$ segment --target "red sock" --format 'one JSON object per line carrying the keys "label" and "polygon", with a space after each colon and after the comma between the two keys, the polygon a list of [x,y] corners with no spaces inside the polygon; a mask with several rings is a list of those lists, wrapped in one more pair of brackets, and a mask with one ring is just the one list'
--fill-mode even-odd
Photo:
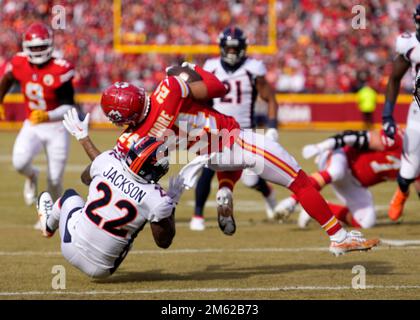
{"label": "red sock", "polygon": [[223,187],[226,187],[233,191],[234,187],[236,183],[240,178],[242,174],[242,170],[239,170],[235,171],[218,171],[217,174],[218,179],[219,183],[219,189]]}
{"label": "red sock", "polygon": [[344,206],[328,203],[329,206],[334,216],[339,220],[345,223],[347,223],[346,217],[349,212],[348,208]]}
{"label": "red sock", "polygon": [[305,172],[301,169],[293,182],[289,187],[290,190],[295,193],[298,200],[302,206],[311,217],[315,219],[330,236],[342,229],[340,224],[331,211],[328,205],[324,199],[316,189],[314,188]]}
{"label": "red sock", "polygon": [[360,224],[353,218],[355,217],[352,217],[351,221],[351,225],[356,228],[361,228]]}
{"label": "red sock", "polygon": [[327,171],[320,171],[316,173],[322,177],[324,181],[324,185],[322,186],[319,183],[314,177],[310,176],[308,177],[311,183],[318,191],[322,189],[322,187],[328,184],[331,183],[332,179],[330,175]]}

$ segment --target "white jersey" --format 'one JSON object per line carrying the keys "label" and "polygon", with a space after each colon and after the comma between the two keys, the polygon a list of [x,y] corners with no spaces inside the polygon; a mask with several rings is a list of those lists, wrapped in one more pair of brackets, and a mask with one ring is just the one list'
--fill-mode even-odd
{"label": "white jersey", "polygon": [[92,162],[90,173],[93,180],[90,185],[88,198],[81,215],[75,225],[73,235],[73,242],[87,260],[102,268],[112,268],[121,262],[130,248],[134,239],[148,221],[157,222],[171,215],[175,205],[158,184],[144,184],[137,181],[123,166],[116,152],[109,150],[100,155]]}
{"label": "white jersey", "polygon": [[[416,33],[410,33],[406,32],[398,36],[396,42],[396,52],[404,57],[411,65],[413,77],[415,78],[416,74],[420,69],[420,43],[416,37]],[[412,122],[416,126],[418,126],[418,122],[420,122],[420,113],[417,104],[413,101],[410,106],[410,107],[407,119],[407,124],[409,127]]]}
{"label": "white jersey", "polygon": [[266,75],[266,67],[262,61],[250,58],[247,58],[241,66],[233,72],[230,71],[223,68],[220,58],[214,58],[206,61],[203,67],[206,71],[212,72],[215,76],[227,86],[228,92],[223,98],[218,98],[213,100],[215,109],[223,114],[231,116],[240,124],[241,128],[250,128],[254,126],[254,108],[257,95],[256,84],[256,78]]}

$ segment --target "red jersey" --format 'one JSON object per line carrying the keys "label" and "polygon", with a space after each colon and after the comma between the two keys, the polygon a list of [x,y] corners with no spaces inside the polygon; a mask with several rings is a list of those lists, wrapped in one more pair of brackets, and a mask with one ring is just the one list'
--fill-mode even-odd
{"label": "red jersey", "polygon": [[348,162],[353,175],[363,186],[368,187],[387,180],[395,180],[400,167],[400,158],[402,153],[403,143],[402,133],[399,130],[395,137],[393,144],[386,136],[382,129],[380,133],[382,143],[384,147],[384,151],[375,151],[371,150],[367,151],[363,151],[350,147],[344,147]]}
{"label": "red jersey", "polygon": [[183,104],[189,103],[191,99],[188,99],[189,89],[187,84],[181,79],[174,76],[169,76],[160,82],[158,86],[150,98],[148,114],[144,120],[138,125],[134,127],[128,127],[119,138],[117,142],[117,150],[124,154],[128,152],[132,144],[136,142],[141,138],[147,135],[158,138],[162,136],[166,130],[172,127],[176,119]]}
{"label": "red jersey", "polygon": [[70,63],[63,59],[52,58],[44,65],[40,68],[37,66],[30,63],[26,55],[22,53],[19,53],[14,56],[9,64],[8,68],[12,73],[14,78],[20,82],[25,101],[26,111],[27,118],[32,110],[43,110],[48,111],[53,110],[59,106],[56,90],[64,84],[72,79],[75,73],[74,68]]}
{"label": "red jersey", "polygon": [[[220,130],[224,128],[231,130],[239,127],[238,123],[231,117],[223,115],[210,107],[206,107],[193,100],[188,97],[189,93],[188,85],[181,79],[173,76],[169,76],[162,81],[152,95],[150,99],[150,109],[144,121],[136,127],[131,127],[127,128],[117,141],[117,150],[123,153],[127,153],[133,143],[147,135],[155,137],[161,137],[167,129],[172,129],[177,133],[181,130],[187,129],[188,134],[191,129],[198,128],[203,129],[203,133],[210,133],[211,130]],[[231,138],[228,143],[234,143]]]}

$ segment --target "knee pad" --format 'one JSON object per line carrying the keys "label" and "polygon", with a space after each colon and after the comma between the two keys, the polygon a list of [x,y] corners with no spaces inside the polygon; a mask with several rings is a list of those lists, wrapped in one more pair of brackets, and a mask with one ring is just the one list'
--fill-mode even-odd
{"label": "knee pad", "polygon": [[259,176],[255,174],[255,173],[248,169],[245,169],[241,177],[241,180],[244,185],[250,188],[256,188],[259,181]]}
{"label": "knee pad", "polygon": [[20,173],[23,173],[27,170],[26,169],[30,167],[30,162],[23,158],[15,155],[13,155],[12,164],[14,168],[14,169]]}
{"label": "knee pad", "polygon": [[73,189],[67,189],[63,194],[61,198],[59,203],[60,207],[62,207],[65,201],[69,198],[73,196],[79,196],[79,194]]}

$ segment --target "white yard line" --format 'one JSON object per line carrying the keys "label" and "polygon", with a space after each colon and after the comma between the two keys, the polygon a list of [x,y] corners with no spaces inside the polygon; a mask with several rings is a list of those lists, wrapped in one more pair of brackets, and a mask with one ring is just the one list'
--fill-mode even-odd
{"label": "white yard line", "polygon": [[[284,286],[282,287],[265,287],[243,288],[197,288],[175,289],[154,289],[132,290],[117,290],[71,291],[60,290],[54,291],[33,291],[11,292],[0,292],[0,296],[33,296],[56,295],[71,295],[75,296],[90,295],[94,296],[98,295],[145,294],[176,293],[208,293],[231,292],[271,292],[294,291],[333,291],[356,290],[349,286]],[[367,285],[364,290],[380,289],[389,290],[416,290],[420,289],[420,285]]]}
{"label": "white yard line", "polygon": [[[306,247],[286,248],[282,247],[278,248],[273,247],[253,248],[235,248],[229,249],[207,248],[194,248],[174,249],[162,250],[158,249],[154,250],[134,250],[130,251],[129,255],[160,254],[158,255],[185,254],[212,253],[259,253],[257,252],[265,253],[269,252],[274,253],[285,253],[308,252],[328,252],[328,246],[323,247]],[[420,240],[386,240],[388,243],[383,246],[376,247],[372,250],[389,250],[392,246],[392,249],[411,250],[420,250],[420,246],[415,245],[420,244]],[[0,251],[0,256],[60,256],[62,252],[58,251],[41,252],[43,251]],[[404,246],[398,243],[395,247],[388,242],[392,241],[405,241],[408,243]]]}

